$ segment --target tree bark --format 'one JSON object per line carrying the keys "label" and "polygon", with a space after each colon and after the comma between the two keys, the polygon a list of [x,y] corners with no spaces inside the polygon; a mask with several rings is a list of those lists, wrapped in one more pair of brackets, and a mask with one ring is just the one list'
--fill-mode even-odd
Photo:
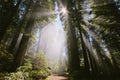
{"label": "tree bark", "polygon": [[[24,31],[23,30],[27,24],[29,19],[30,19],[31,14],[32,16],[31,11],[28,10],[33,10],[33,2],[31,1],[28,3],[31,5],[29,5],[27,10],[26,11],[25,15],[22,17],[24,17],[21,23],[20,22],[20,27],[19,25],[16,33],[13,38],[13,39],[9,48],[9,51],[14,54],[16,53],[18,47],[16,46],[19,46],[20,42],[19,44],[19,38],[22,36],[20,35],[24,33]],[[21,41],[21,40],[20,39],[20,41]]]}
{"label": "tree bark", "polygon": [[[31,17],[28,22],[26,26],[25,31],[27,33],[23,34],[23,35],[22,39],[18,48],[17,52],[15,56],[14,63],[14,68],[16,71],[17,67],[20,67],[18,66],[22,65],[24,58],[27,48],[27,47],[29,40],[30,36],[29,36],[31,33],[32,29],[33,29],[36,16],[34,13],[35,12],[36,12],[37,5],[36,7],[34,2],[34,6]],[[27,34],[29,35],[26,35]]]}

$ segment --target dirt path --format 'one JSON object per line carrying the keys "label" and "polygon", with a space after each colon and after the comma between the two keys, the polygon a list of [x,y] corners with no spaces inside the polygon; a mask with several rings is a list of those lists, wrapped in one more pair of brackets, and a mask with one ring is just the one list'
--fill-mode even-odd
{"label": "dirt path", "polygon": [[52,75],[48,77],[47,80],[68,80],[68,78],[63,76],[56,76]]}

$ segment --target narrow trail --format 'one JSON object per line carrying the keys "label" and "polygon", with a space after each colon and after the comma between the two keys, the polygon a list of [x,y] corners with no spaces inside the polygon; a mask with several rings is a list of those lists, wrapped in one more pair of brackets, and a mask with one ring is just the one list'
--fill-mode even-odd
{"label": "narrow trail", "polygon": [[51,75],[52,76],[48,76],[47,80],[68,80],[68,77],[61,76],[57,76]]}

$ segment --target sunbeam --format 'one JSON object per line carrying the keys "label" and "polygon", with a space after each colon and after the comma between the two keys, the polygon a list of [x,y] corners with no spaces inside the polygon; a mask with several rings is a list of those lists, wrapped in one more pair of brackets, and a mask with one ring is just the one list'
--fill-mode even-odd
{"label": "sunbeam", "polygon": [[59,12],[51,11],[42,11],[36,14],[39,14],[39,16],[48,16],[49,18],[49,16],[57,14]]}
{"label": "sunbeam", "polygon": [[[57,65],[61,59],[61,57],[63,58],[64,56],[65,58],[66,50],[64,50],[64,47],[66,43],[66,35],[64,34],[66,34],[61,28],[63,27],[59,26],[58,27],[55,23],[57,22],[52,22],[54,23],[51,23],[43,28],[41,32],[41,36],[40,45],[39,43],[40,47],[38,48],[45,52],[48,58],[49,64],[49,65],[51,68],[54,67],[55,63]],[[60,55],[64,55],[62,56]]]}
{"label": "sunbeam", "polygon": [[65,15],[67,14],[67,11],[65,7],[64,6],[61,10],[61,14],[62,12],[64,16]]}
{"label": "sunbeam", "polygon": [[0,80],[120,80],[120,22],[120,0],[0,0]]}
{"label": "sunbeam", "polygon": [[[66,35],[66,31],[64,31],[64,25],[62,25],[61,17],[60,15],[61,13],[65,15],[67,14],[67,12],[66,8],[62,8],[62,10],[59,9],[58,11],[58,4],[59,3],[55,2],[55,11],[49,12],[39,12],[39,15],[42,16],[49,16],[54,15],[56,16],[55,20],[48,23],[48,24],[41,28],[41,31],[39,33],[40,37],[37,37],[41,39],[40,40],[38,44],[39,46],[39,50],[45,53],[48,59],[48,64],[51,69],[54,73],[58,73],[59,74],[65,71],[67,66],[67,44],[66,40],[67,42],[66,37],[67,39]],[[39,23],[40,22],[36,23],[39,24]]]}

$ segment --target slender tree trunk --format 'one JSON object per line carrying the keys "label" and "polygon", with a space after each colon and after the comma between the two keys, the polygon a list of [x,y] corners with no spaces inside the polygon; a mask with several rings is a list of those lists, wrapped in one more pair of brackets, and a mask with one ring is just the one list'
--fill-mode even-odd
{"label": "slender tree trunk", "polygon": [[[84,59],[85,68],[86,74],[91,74],[89,72],[90,65],[89,67],[88,55],[87,52],[83,38],[82,31],[82,29],[80,25],[81,17],[79,14],[81,13],[78,13],[78,10],[75,5],[75,15],[77,23],[76,23],[79,30],[81,40],[82,52]],[[86,75],[88,76],[90,75]]]}
{"label": "slender tree trunk", "polygon": [[29,11],[30,9],[33,10],[33,2],[31,1],[28,3],[30,4],[27,10],[25,16],[24,14],[24,18],[21,23],[20,26],[18,26],[17,32],[14,36],[10,46],[9,49],[10,52],[15,54],[17,50],[18,47],[16,46],[19,46],[19,41],[22,41],[18,39],[22,36],[20,35],[24,33],[23,30],[27,24],[29,19],[30,19],[31,13],[31,11]]}
{"label": "slender tree trunk", "polygon": [[[34,2],[34,5],[34,6],[32,14],[30,19],[29,20],[25,29],[26,33],[24,34],[23,35],[22,39],[20,43],[19,47],[15,56],[14,63],[14,69],[15,69],[21,65],[22,65],[24,58],[27,48],[27,47],[29,40],[30,36],[29,35],[30,35],[32,30],[34,26],[35,19],[36,15],[33,13],[36,12],[36,8],[38,7],[36,7]],[[26,35],[27,33],[28,35]]]}

